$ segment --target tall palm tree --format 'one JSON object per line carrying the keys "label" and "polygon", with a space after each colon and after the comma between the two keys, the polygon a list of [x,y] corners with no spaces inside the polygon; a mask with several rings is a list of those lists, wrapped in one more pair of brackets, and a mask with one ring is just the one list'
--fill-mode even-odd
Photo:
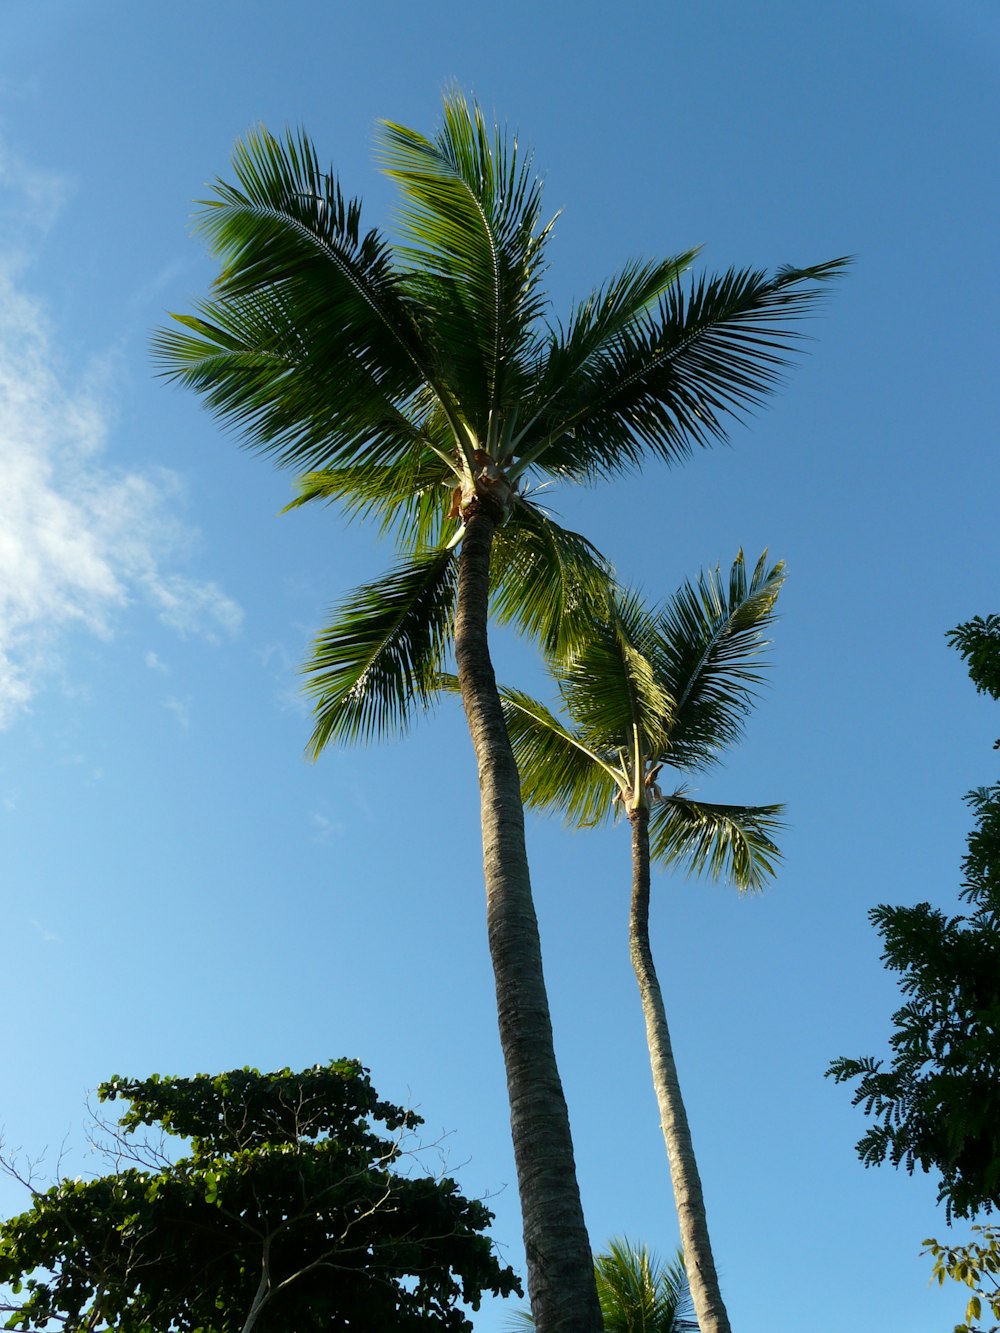
{"label": "tall palm tree", "polygon": [[679,286],[694,252],[658,261],[632,263],[573,309],[564,323],[549,323],[541,284],[551,226],[542,221],[540,187],[528,155],[456,92],[446,97],[442,126],[433,140],[392,122],[381,124],[381,163],[401,192],[398,244],[361,227],[361,202],[347,199],[303,132],[276,138],[261,127],[235,147],[233,183],[216,181],[198,223],[222,265],[209,298],[154,341],[166,374],[194,389],[247,443],[300,474],[300,501],[332,500],[394,532],[403,553],[390,573],[349,595],[319,638],[308,671],[317,702],[313,754],[332,740],[373,737],[401,724],[432,698],[448,646],[452,643],[480,776],[488,928],[509,1094],[531,1300],[542,1332],[597,1330],[599,1316],[564,1098],[555,1061],[525,849],[517,769],[507,739],[486,637],[487,605],[555,651],[573,647],[581,607],[607,571],[585,539],[556,525],[533,501],[530,489],[540,479],[591,480],[635,467],[647,455],[675,462],[725,436],[727,419],[758,403],[776,384],[795,338],[788,325],[814,305],[822,283],[842,270],[843,260],[774,274],[732,271]]}
{"label": "tall palm tree", "polygon": [[703,1194],[649,937],[650,859],[713,875],[726,874],[742,889],[757,888],[772,871],[778,850],[771,839],[781,808],[707,804],[682,789],[664,795],[658,782],[665,766],[687,772],[712,764],[739,736],[759,674],[757,659],[783,578],[783,566],[768,567],[764,553],[749,579],[741,551],[724,581],[717,569],[684,586],[658,613],[647,612],[635,596],[621,594],[572,658],[553,667],[570,726],[521,691],[502,690],[506,723],[521,774],[524,800],[533,807],[562,810],[569,821],[588,826],[601,822],[618,806],[626,810],[632,834],[632,890],[629,937],[631,957],[641,996],[654,1083],[668,1157],[692,1297],[702,1333],[726,1333],[730,1326],[720,1290],[709,1237]]}
{"label": "tall palm tree", "polygon": [[[635,1244],[624,1237],[609,1241],[608,1249],[594,1257],[594,1270],[602,1316],[604,1333],[698,1333],[698,1325],[692,1317],[692,1305],[682,1255],[679,1251],[672,1262],[664,1263],[643,1244]],[[513,1316],[512,1328],[535,1327],[531,1315],[521,1311]]]}

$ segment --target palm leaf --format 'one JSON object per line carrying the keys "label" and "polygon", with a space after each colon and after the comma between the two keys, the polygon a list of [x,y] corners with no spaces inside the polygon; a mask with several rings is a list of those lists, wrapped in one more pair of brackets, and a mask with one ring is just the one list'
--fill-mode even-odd
{"label": "palm leaf", "polygon": [[154,339],[153,352],[168,376],[197,389],[220,418],[241,431],[249,445],[275,454],[280,463],[311,470],[370,457],[388,463],[422,437],[419,415],[410,411],[415,397],[429,385],[455,428],[456,417],[432,356],[424,314],[404,292],[389,245],[374,231],[360,235],[360,202],[345,200],[334,174],[322,172],[310,141],[302,134],[279,141],[262,128],[237,145],[234,158],[237,185],[216,181],[214,197],[203,201],[198,225],[223,264],[211,300],[200,305],[196,316],[174,316],[187,332],[162,330]]}
{"label": "palm leaf", "polygon": [[780,851],[770,835],[783,826],[781,805],[749,806],[711,804],[694,800],[682,789],[652,804],[649,828],[651,858],[665,865],[678,865],[692,874],[728,879],[742,891],[762,889],[765,880],[775,874]]}
{"label": "palm leaf", "polygon": [[533,172],[530,155],[522,155],[496,127],[489,128],[480,108],[453,92],[445,97],[443,126],[433,141],[402,125],[382,122],[380,149],[385,172],[400,185],[403,195],[402,224],[408,248],[403,252],[413,271],[406,284],[419,303],[431,310],[439,348],[447,348],[447,375],[480,446],[495,451],[500,409],[519,400],[526,350],[542,305],[538,289],[546,230],[540,228],[540,182]]}
{"label": "palm leaf", "polygon": [[334,173],[322,170],[314,147],[305,132],[287,132],[282,142],[261,126],[237,143],[232,160],[238,186],[217,179],[213,197],[202,201],[197,226],[224,265],[213,286],[219,299],[235,300],[280,286],[287,288],[301,323],[326,323],[349,335],[356,355],[382,374],[392,362],[415,365],[420,381],[428,378],[430,369],[414,323],[414,309],[403,299],[391,249],[375,229],[361,236],[361,200],[346,200]]}
{"label": "palm leaf", "polygon": [[592,622],[579,650],[565,663],[556,665],[555,672],[564,704],[588,743],[602,749],[624,748],[632,752],[638,742],[646,758],[657,753],[667,742],[675,705],[670,693],[658,677],[645,651],[650,632],[650,619],[635,596],[618,590],[609,598],[607,589],[603,608],[594,605]]}
{"label": "palm leaf", "polygon": [[[655,314],[637,316],[592,352],[533,416],[533,442],[526,449],[543,472],[581,479],[605,476],[636,467],[650,453],[669,462],[681,461],[696,449],[726,439],[729,421],[740,420],[778,386],[799,336],[787,326],[813,308],[822,295],[822,284],[840,274],[848,261],[840,259],[805,269],[782,268],[772,278],[759,271],[728,271],[719,277],[700,277],[685,291],[677,284],[667,289]],[[564,338],[556,338],[548,356],[565,360]]]}
{"label": "palm leaf", "polygon": [[512,435],[510,452],[519,456],[515,474],[532,462],[536,452],[543,452],[552,441],[547,435],[528,449],[524,442],[532,439],[532,431],[540,419],[546,419],[567,384],[593,361],[598,364],[605,348],[650,311],[695,259],[698,250],[690,250],[680,255],[653,262],[632,261],[609,281],[573,309],[566,324],[550,329],[544,353],[540,358],[531,392],[530,411]]}
{"label": "palm leaf", "polygon": [[590,632],[595,607],[605,603],[612,574],[610,565],[585,537],[562,527],[540,508],[523,497],[516,497],[508,522],[496,531],[491,564],[493,582],[492,608],[501,621],[515,624],[521,632],[539,642],[545,652],[558,656],[575,651]]}
{"label": "palm leaf", "polygon": [[457,562],[450,548],[412,557],[380,579],[355,589],[335,611],[328,627],[319,634],[305,669],[308,691],[315,699],[316,724],[307,749],[315,758],[331,740],[366,740],[405,729],[418,705],[426,708],[434,698],[446,648],[452,629],[456,592]]}
{"label": "palm leaf", "polygon": [[520,774],[522,794],[526,806],[543,810],[559,810],[565,813],[566,822],[588,827],[601,823],[610,815],[619,786],[615,770],[606,760],[589,749],[543,705],[522,692],[501,686],[501,698],[506,726]]}
{"label": "palm leaf", "polygon": [[[679,1249],[671,1263],[663,1263],[643,1245],[637,1245],[625,1239],[612,1239],[607,1250],[594,1256],[595,1275],[605,1333],[698,1333],[682,1255]],[[535,1324],[529,1311],[512,1311],[509,1326],[513,1329],[531,1329]]]}
{"label": "palm leaf", "polygon": [[760,655],[767,642],[763,633],[774,618],[775,603],[785,576],[782,562],[769,567],[765,550],[749,578],[741,550],[724,579],[718,567],[701,575],[696,583],[686,582],[656,616],[648,650],[657,677],[674,699],[674,712],[665,762],[676,768],[703,767],[715,761],[720,750],[738,741],[763,670]]}
{"label": "palm leaf", "polygon": [[613,1239],[607,1251],[595,1256],[595,1271],[605,1333],[697,1333],[698,1325],[694,1318],[682,1257],[679,1251],[672,1264],[665,1265],[643,1245],[637,1245],[625,1239]]}
{"label": "palm leaf", "polygon": [[315,502],[339,503],[351,518],[373,518],[382,533],[395,532],[401,547],[410,551],[427,551],[443,545],[447,528],[450,496],[455,476],[435,453],[416,451],[396,465],[355,465],[302,474],[296,480],[297,496],[285,507],[285,511]]}
{"label": "palm leaf", "polygon": [[[303,324],[278,288],[238,300],[200,303],[197,315],[174,316],[186,332],[166,328],[153,337],[152,350],[166,377],[199,391],[212,411],[230,427],[241,432],[245,445],[273,454],[279,463],[316,469],[359,456],[384,463],[404,457],[409,449],[426,442],[418,421],[410,420],[393,398],[411,398],[416,386],[408,376],[395,388],[346,348],[337,349],[338,327]],[[331,393],[328,357],[338,356],[338,391]]]}

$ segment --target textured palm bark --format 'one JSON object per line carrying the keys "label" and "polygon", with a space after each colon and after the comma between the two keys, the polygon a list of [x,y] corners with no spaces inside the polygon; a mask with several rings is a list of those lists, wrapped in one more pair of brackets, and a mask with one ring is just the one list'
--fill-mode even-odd
{"label": "textured palm bark", "polygon": [[479,500],[465,511],[467,528],[461,548],[455,644],[461,693],[478,762],[489,943],[495,978],[500,1036],[506,1069],[513,1143],[522,1213],[529,1296],[537,1333],[600,1333],[602,1322],[577,1180],[567,1108],[556,1064],[537,924],[529,880],[519,776],[505,727],[487,640],[487,612],[490,552],[498,515]]}
{"label": "textured palm bark", "polygon": [[630,919],[630,952],[643,1006],[654,1086],[667,1153],[688,1280],[701,1333],[732,1333],[721,1294],[709,1237],[703,1194],[671,1044],[663,999],[653,961],[649,940],[650,863],[649,859],[648,808],[642,807],[631,812],[633,861],[633,886]]}

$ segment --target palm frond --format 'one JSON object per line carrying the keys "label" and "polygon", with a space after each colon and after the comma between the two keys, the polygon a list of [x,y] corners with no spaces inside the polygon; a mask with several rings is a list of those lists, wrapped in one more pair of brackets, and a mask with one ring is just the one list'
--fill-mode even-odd
{"label": "palm frond", "polygon": [[[196,315],[174,315],[182,329],[164,329],[153,335],[152,352],[165,377],[196,390],[225,425],[240,432],[245,446],[272,454],[278,464],[316,469],[359,457],[385,463],[404,457],[410,448],[427,444],[418,421],[411,420],[405,410],[418,385],[408,374],[393,384],[341,345],[338,326],[301,323],[278,288],[238,300],[199,303]],[[336,355],[338,371],[336,390],[331,388],[329,366]]]}
{"label": "palm frond", "polygon": [[645,1245],[636,1245],[623,1237],[610,1241],[607,1251],[595,1256],[595,1271],[605,1333],[697,1333],[682,1257],[679,1252],[671,1264],[665,1266]]}
{"label": "palm frond", "polygon": [[456,592],[457,562],[450,548],[411,558],[378,580],[355,589],[333,612],[332,620],[316,639],[311,657],[304,668],[307,692],[314,697],[316,722],[307,750],[314,758],[333,740],[366,740],[405,729],[418,706],[427,707],[435,697],[445,651],[452,630]]}
{"label": "palm frond", "polygon": [[506,726],[520,774],[522,794],[525,804],[535,809],[563,812],[567,823],[590,827],[602,822],[612,813],[613,801],[619,789],[614,768],[607,760],[591,750],[543,705],[521,691],[502,687],[500,693]]}
{"label": "palm frond", "polygon": [[220,418],[244,433],[247,444],[274,454],[280,463],[313,470],[357,456],[398,456],[419,432],[407,410],[422,387],[430,385],[449,411],[448,395],[437,378],[419,308],[405,294],[387,242],[374,230],[360,234],[360,201],[345,199],[334,174],[322,171],[307,136],[288,133],[282,142],[261,127],[237,145],[234,155],[235,184],[216,181],[213,197],[203,201],[198,225],[223,265],[210,300],[200,305],[196,316],[174,316],[188,331],[162,330],[153,340],[153,351],[165,374],[198,390]]}
{"label": "palm frond", "polygon": [[485,118],[479,106],[453,91],[445,97],[443,125],[434,140],[393,122],[382,122],[380,147],[384,170],[403,189],[402,223],[407,244],[404,254],[413,272],[407,280],[408,289],[432,314],[439,347],[447,350],[447,376],[481,447],[495,451],[500,409],[519,400],[525,353],[542,306],[539,284],[546,229],[539,226],[541,190],[529,156]]}
{"label": "palm frond", "polygon": [[[606,476],[637,467],[647,455],[678,462],[697,449],[726,439],[728,426],[756,408],[781,382],[782,374],[801,335],[788,326],[811,310],[823,294],[823,284],[843,272],[848,260],[839,259],[805,269],[781,268],[772,278],[759,271],[735,271],[695,280],[685,291],[678,283],[666,290],[657,313],[639,316],[617,332],[570,374],[535,420],[532,443],[524,447],[542,472],[581,479]],[[563,338],[549,350],[549,357],[564,358]]]}
{"label": "palm frond", "polygon": [[694,800],[682,789],[652,804],[649,829],[651,859],[664,865],[679,866],[691,874],[727,879],[741,891],[761,889],[767,879],[775,874],[780,852],[771,835],[782,827],[783,805],[747,806],[712,804]]}
{"label": "palm frond", "polygon": [[528,403],[511,441],[511,452],[518,455],[515,475],[531,463],[536,452],[543,451],[552,441],[546,436],[529,447],[521,443],[534,439],[533,430],[539,420],[547,419],[567,385],[593,361],[599,365],[606,348],[647,314],[690,266],[699,251],[691,250],[659,261],[632,261],[610,280],[573,308],[566,324],[551,328],[547,342],[538,364]]}
{"label": "palm frond", "polygon": [[606,602],[613,573],[608,562],[586,538],[558,524],[538,506],[521,497],[516,497],[508,522],[495,533],[492,561],[493,578],[492,607],[500,621],[515,624],[523,633],[539,642],[546,654],[559,655],[575,652],[588,634],[596,606]]}
{"label": "palm frond", "polygon": [[637,597],[621,590],[610,590],[603,606],[593,605],[591,623],[577,651],[568,660],[556,664],[555,673],[566,709],[590,744],[612,750],[623,748],[631,752],[638,740],[647,759],[668,743],[675,703],[646,653],[651,626],[648,616]]}
{"label": "palm frond", "polygon": [[[616,1238],[609,1243],[608,1250],[594,1256],[595,1275],[605,1333],[698,1333],[682,1254],[679,1249],[670,1263],[664,1263],[644,1245]],[[535,1324],[529,1311],[512,1311],[508,1321],[511,1329],[531,1329]]]}
{"label": "palm frond", "polygon": [[765,550],[749,576],[742,550],[738,553],[726,578],[718,567],[702,573],[697,582],[686,582],[653,619],[654,631],[648,646],[656,676],[675,701],[665,762],[676,768],[703,767],[715,761],[720,751],[740,738],[756,688],[764,676],[760,655],[766,645],[765,631],[774,618],[774,607],[784,579],[783,562],[769,567]]}
{"label": "palm frond", "polygon": [[449,467],[434,452],[414,450],[396,465],[355,465],[302,474],[296,480],[297,495],[282,512],[313,503],[338,503],[351,518],[373,518],[382,533],[395,533],[399,546],[408,551],[428,551],[444,544],[446,529],[456,525],[448,520],[450,494],[455,478]]}

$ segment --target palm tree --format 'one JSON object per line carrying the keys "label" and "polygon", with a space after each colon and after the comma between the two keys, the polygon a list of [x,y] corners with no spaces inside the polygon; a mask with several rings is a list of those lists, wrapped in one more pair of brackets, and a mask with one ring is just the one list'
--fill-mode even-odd
{"label": "palm tree", "polygon": [[755,661],[784,576],[781,564],[768,569],[765,552],[749,580],[741,551],[725,581],[717,569],[684,586],[658,613],[647,612],[636,597],[622,593],[573,657],[553,667],[563,703],[573,723],[567,726],[542,705],[519,691],[502,690],[507,727],[522,777],[522,791],[527,805],[563,811],[570,822],[592,827],[620,805],[628,814],[632,836],[631,956],[641,996],[654,1083],[669,1162],[687,1271],[701,1333],[725,1333],[731,1328],[720,1291],[710,1242],[703,1195],[649,938],[650,861],[686,865],[691,871],[730,876],[741,889],[757,888],[772,871],[778,850],[771,839],[781,808],[707,804],[682,789],[664,795],[658,783],[662,768],[669,767],[686,772],[710,765],[739,735],[759,673]]}
{"label": "palm tree", "polygon": [[542,1332],[596,1330],[599,1316],[563,1093],[555,1060],[526,856],[517,770],[507,738],[487,642],[487,604],[555,652],[573,648],[582,606],[606,574],[605,564],[585,539],[556,525],[534,502],[529,488],[543,478],[586,481],[633,468],[647,455],[675,462],[724,437],[727,419],[758,403],[776,385],[795,336],[787,326],[810,308],[843,261],[767,274],[734,271],[678,285],[695,252],[653,262],[633,262],[556,324],[547,322],[541,283],[551,225],[542,222],[540,188],[527,155],[456,92],[445,97],[443,125],[433,140],[392,122],[381,124],[381,164],[401,190],[400,243],[361,228],[361,202],[347,199],[303,132],[277,139],[261,127],[235,147],[235,183],[215,182],[198,224],[222,265],[209,298],[153,344],[166,374],[195,390],[244,441],[300,475],[299,501],[332,500],[394,532],[403,554],[390,573],[349,595],[319,638],[307,672],[317,701],[312,753],[332,740],[369,738],[401,725],[432,699],[449,644],[453,646],[480,777],[488,929],[507,1077],[532,1305]]}
{"label": "palm tree", "polygon": [[[617,1238],[609,1242],[608,1250],[594,1257],[594,1269],[602,1316],[604,1333],[698,1333],[698,1325],[691,1316],[692,1308],[682,1253],[678,1252],[673,1262],[665,1264],[644,1245]],[[535,1327],[530,1313],[518,1312],[511,1327]]]}

